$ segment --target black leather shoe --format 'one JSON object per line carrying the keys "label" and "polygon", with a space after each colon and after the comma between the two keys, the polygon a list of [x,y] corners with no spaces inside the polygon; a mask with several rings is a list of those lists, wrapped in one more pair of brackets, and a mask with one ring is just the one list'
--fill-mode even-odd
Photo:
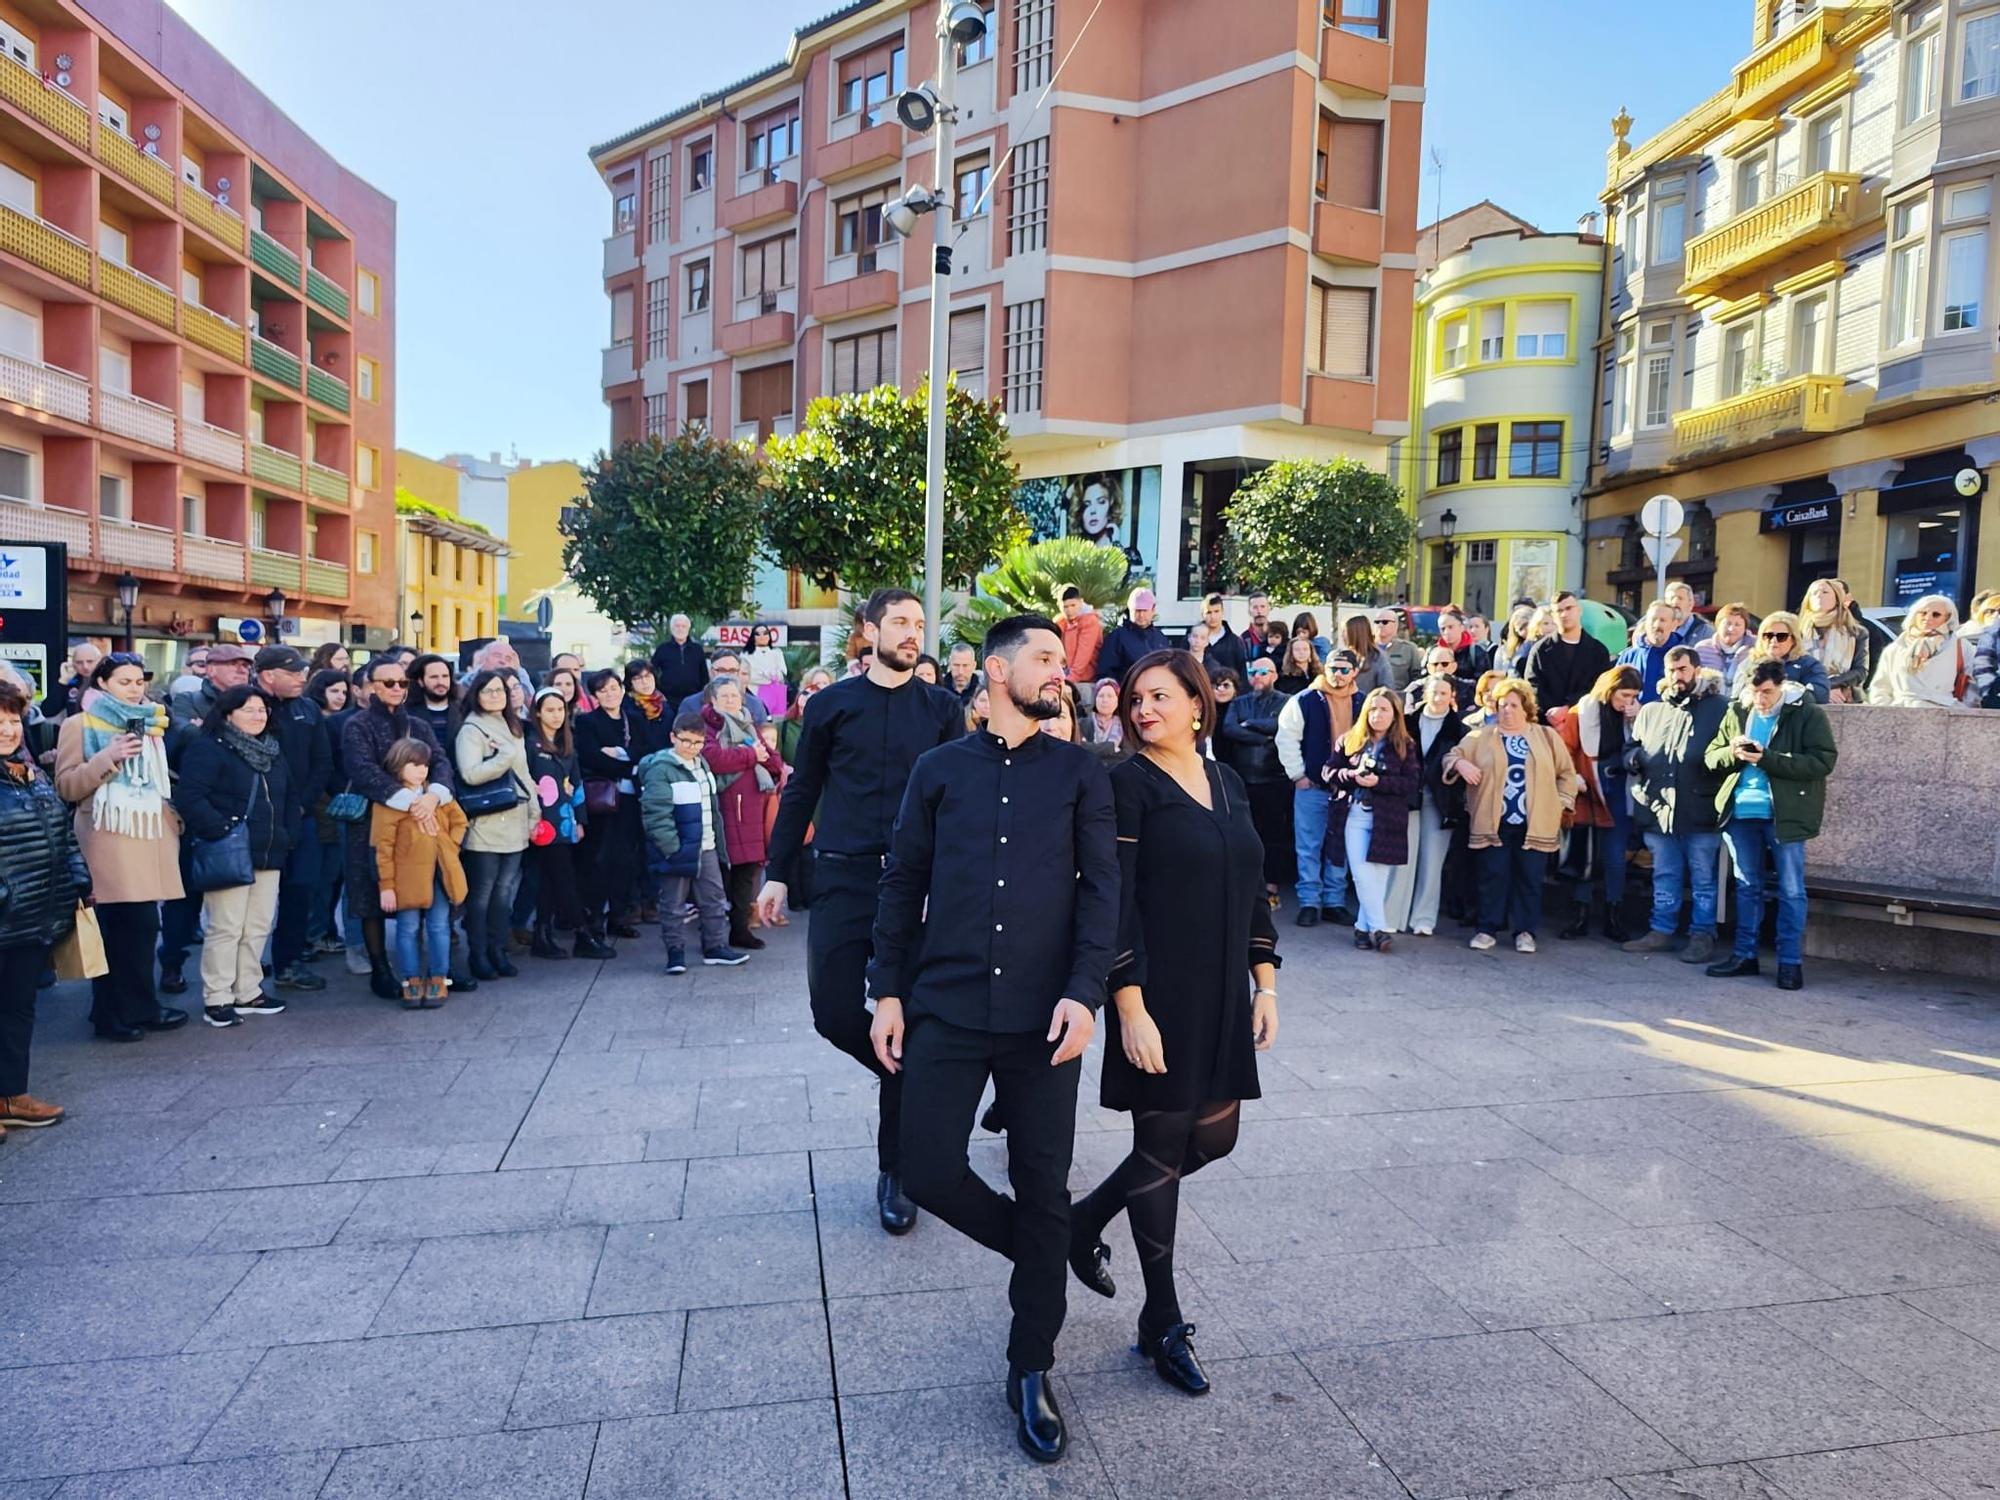
{"label": "black leather shoe", "polygon": [[1633,934],[1626,925],[1621,914],[1615,909],[1607,913],[1602,930],[1605,937],[1610,941],[1620,944],[1632,940]]}
{"label": "black leather shoe", "polygon": [[996,1099],[981,1115],[979,1123],[981,1128],[989,1133],[998,1134],[1005,1133],[1005,1124]]}
{"label": "black leather shoe", "polygon": [[882,1228],[893,1236],[907,1234],[915,1225],[917,1214],[917,1208],[903,1193],[899,1177],[893,1173],[883,1172],[878,1175],[877,1198],[878,1212]]}
{"label": "black leather shoe", "polygon": [[371,992],[378,998],[386,1000],[399,1000],[402,996],[402,988],[386,959],[382,958],[371,961],[370,984]]}
{"label": "black leather shoe", "polygon": [[1141,1338],[1141,1346],[1151,1358],[1157,1372],[1162,1379],[1191,1395],[1206,1395],[1210,1389],[1210,1383],[1198,1360],[1192,1342],[1196,1327],[1191,1323],[1182,1322],[1155,1339]]}
{"label": "black leather shoe", "polygon": [[1087,1245],[1073,1241],[1069,1256],[1069,1264],[1076,1278],[1088,1289],[1105,1298],[1113,1298],[1116,1294],[1116,1284],[1108,1269],[1110,1254],[1108,1247],[1100,1240]]}
{"label": "black leather shoe", "polygon": [[1320,912],[1317,907],[1306,906],[1300,909],[1295,920],[1297,926],[1301,928],[1308,928],[1318,926],[1321,920]]}
{"label": "black leather shoe", "polygon": [[180,968],[162,968],[158,987],[161,992],[168,994],[184,994],[188,986],[183,972]]}
{"label": "black leather shoe", "polygon": [[565,960],[570,956],[555,940],[553,932],[549,926],[539,924],[532,930],[529,951],[533,957],[546,960]]}
{"label": "black leather shoe", "polygon": [[478,989],[479,981],[475,975],[469,973],[462,975],[452,975],[450,982],[450,988],[453,993],[473,993]]}
{"label": "black leather shoe", "polygon": [[481,956],[469,959],[468,966],[471,977],[478,982],[491,981],[497,977],[491,965]]}
{"label": "black leather shoe", "polygon": [[1588,936],[1590,914],[1588,905],[1578,904],[1573,910],[1572,916],[1566,925],[1559,931],[1558,936],[1560,940],[1575,940]]}
{"label": "black leather shoe", "polygon": [[1803,989],[1803,972],[1802,965],[1790,965],[1781,963],[1778,968],[1777,987],[1782,990],[1796,991]]}
{"label": "black leather shoe", "polygon": [[1740,958],[1732,955],[1707,966],[1705,972],[1711,977],[1737,977],[1758,975],[1760,971],[1758,959],[1754,955]]}
{"label": "black leather shoe", "polygon": [[98,1039],[122,1043],[142,1042],[146,1034],[141,1027],[114,1023],[94,1025],[94,1034]]}
{"label": "black leather shoe", "polygon": [[497,978],[510,978],[519,976],[519,969],[511,961],[506,952],[496,952],[489,956],[489,965]]}
{"label": "black leather shoe", "polygon": [[1067,1445],[1066,1425],[1055,1399],[1050,1371],[1024,1371],[1010,1366],[1007,1391],[1009,1406],[1020,1418],[1017,1434],[1021,1447],[1034,1461],[1054,1464],[1065,1456]]}
{"label": "black leather shoe", "polygon": [[616,950],[596,936],[587,932],[579,931],[576,936],[573,948],[575,956],[580,959],[603,961],[616,957]]}
{"label": "black leather shoe", "polygon": [[1344,905],[1339,907],[1321,907],[1321,918],[1327,924],[1352,926],[1357,919]]}
{"label": "black leather shoe", "polygon": [[174,1030],[184,1025],[188,1019],[188,1011],[163,1006],[154,1020],[140,1023],[145,1030],[160,1032]]}

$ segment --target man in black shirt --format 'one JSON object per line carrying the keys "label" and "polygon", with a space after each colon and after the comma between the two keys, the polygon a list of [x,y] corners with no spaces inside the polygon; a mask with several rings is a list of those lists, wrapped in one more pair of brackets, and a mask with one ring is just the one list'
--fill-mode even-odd
{"label": "man in black shirt", "polygon": [[451,661],[443,655],[433,653],[418,656],[407,668],[411,685],[409,713],[423,720],[447,755],[451,755],[457,727],[453,724],[455,684]]}
{"label": "man in black shirt", "polygon": [[[921,601],[906,589],[886,589],[871,596],[857,620],[875,654],[867,673],[833,683],[807,700],[801,734],[768,845],[766,883],[757,897],[757,910],[766,925],[776,922],[803,857],[814,860],[807,977],[816,1030],[880,1077],[877,1200],[883,1228],[895,1235],[913,1227],[916,1211],[902,1191],[899,1167],[901,1080],[880,1066],[870,1041],[864,977],[872,946],[878,883],[910,771],[920,755],[963,733],[963,711],[953,693],[913,677],[923,647],[925,624]],[[804,848],[808,824],[815,825],[811,851]]]}
{"label": "man in black shirt", "polygon": [[[1043,616],[1018,616],[994,624],[985,641],[991,715],[986,730],[924,754],[911,774],[882,878],[869,977],[877,1008],[871,1034],[882,1067],[904,1075],[904,1173],[912,1197],[964,1234],[1013,1261],[1008,1395],[1024,1450],[1041,1463],[1062,1458],[1067,1438],[1049,1377],[1064,1313],[1069,1237],[1068,1190],[1081,1057],[1092,1035],[1115,948],[1120,884],[1112,791],[1107,769],[1089,750],[1042,733],[1039,725],[1060,714],[1066,666],[1060,629]],[[986,1185],[966,1156],[973,1115],[990,1076],[1007,1125],[1012,1199]]]}
{"label": "man in black shirt", "polygon": [[656,688],[670,704],[678,704],[690,696],[698,696],[709,679],[709,666],[704,648],[698,639],[691,639],[691,621],[686,614],[676,614],[669,620],[669,637],[655,646],[651,659],[655,670]]}
{"label": "man in black shirt", "polygon": [[1559,630],[1535,643],[1527,656],[1522,674],[1534,690],[1543,720],[1552,709],[1573,707],[1592,689],[1599,675],[1613,665],[1609,649],[1583,630],[1580,602],[1575,594],[1566,590],[1555,595],[1554,605]]}

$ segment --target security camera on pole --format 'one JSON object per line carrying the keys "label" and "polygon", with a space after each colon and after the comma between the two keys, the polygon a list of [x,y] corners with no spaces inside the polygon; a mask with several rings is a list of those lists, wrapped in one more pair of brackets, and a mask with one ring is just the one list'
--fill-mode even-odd
{"label": "security camera on pole", "polygon": [[933,187],[913,186],[885,208],[884,216],[899,236],[910,236],[923,215],[946,211],[935,236],[931,283],[929,388],[924,567],[924,609],[934,642],[942,638],[942,593],[949,295],[953,252],[949,236],[956,104],[956,49],[976,43],[987,31],[986,15],[974,0],[939,0],[937,72],[935,82],[905,91],[897,101],[897,117],[914,133],[934,136]]}
{"label": "security camera on pole", "polygon": [[1641,508],[1642,546],[1647,557],[1656,565],[1655,599],[1664,597],[1668,567],[1682,545],[1678,534],[1684,522],[1684,507],[1672,496],[1661,494],[1650,498]]}

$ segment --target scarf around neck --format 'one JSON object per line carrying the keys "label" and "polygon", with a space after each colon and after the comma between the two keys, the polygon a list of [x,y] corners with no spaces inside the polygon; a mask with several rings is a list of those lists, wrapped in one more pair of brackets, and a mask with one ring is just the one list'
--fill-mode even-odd
{"label": "scarf around neck", "polygon": [[[716,712],[720,721],[720,737],[724,744],[735,746],[755,746],[761,742],[755,726],[746,713],[731,715],[717,708]],[[770,773],[760,761],[753,767],[759,789],[766,792],[774,790],[776,782]]]}
{"label": "scarf around neck", "polygon": [[223,744],[239,756],[259,775],[268,774],[281,752],[277,740],[272,735],[250,736],[229,723],[223,723],[220,736]]}
{"label": "scarf around neck", "polygon": [[92,826],[108,832],[139,838],[159,838],[165,830],[164,815],[171,784],[164,743],[167,716],[164,707],[149,700],[136,705],[127,704],[99,688],[85,688],[81,707],[84,720],[84,753],[87,760],[101,753],[122,735],[131,734],[141,737],[141,753],[122,762],[109,780],[97,789],[92,798]]}
{"label": "scarf around neck", "polygon": [[651,694],[643,694],[633,693],[629,695],[640,707],[648,721],[658,721],[662,716],[666,707],[665,695],[658,690]]}

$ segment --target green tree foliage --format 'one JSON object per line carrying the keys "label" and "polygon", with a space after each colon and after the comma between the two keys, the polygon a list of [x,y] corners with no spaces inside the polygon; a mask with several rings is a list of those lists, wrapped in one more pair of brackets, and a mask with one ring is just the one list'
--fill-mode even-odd
{"label": "green tree foliage", "polygon": [[[952,620],[950,634],[954,640],[979,645],[994,622],[1013,614],[1027,612],[1055,615],[1059,608],[1056,592],[1065,584],[1074,584],[1092,609],[1122,604],[1126,596],[1128,560],[1120,550],[1077,538],[1058,538],[1013,547],[993,569],[979,576],[977,590]],[[1133,579],[1128,586],[1136,588],[1145,581]]]}
{"label": "green tree foliage", "polygon": [[627,624],[664,621],[677,611],[720,620],[736,613],[750,594],[754,573],[762,492],[758,463],[747,449],[697,431],[667,442],[655,437],[627,443],[583,470],[585,490],[565,524],[564,569],[602,611]]}
{"label": "green tree foliage", "polygon": [[[885,585],[909,585],[921,572],[923,558],[928,385],[907,396],[892,387],[813,401],[797,434],[770,438],[765,451],[770,487],[763,526],[766,549],[779,565],[796,570],[822,587],[842,586],[861,593]],[[1026,538],[1027,527],[1013,499],[1018,475],[1009,453],[1006,430],[997,406],[974,398],[953,384],[947,397],[947,490],[945,528],[945,585],[961,587],[1011,545]]]}
{"label": "green tree foliage", "polygon": [[1231,499],[1228,515],[1229,560],[1237,578],[1277,596],[1338,601],[1368,598],[1391,585],[1412,544],[1415,532],[1397,486],[1389,478],[1357,461],[1345,458],[1332,461],[1279,461],[1252,477]]}

